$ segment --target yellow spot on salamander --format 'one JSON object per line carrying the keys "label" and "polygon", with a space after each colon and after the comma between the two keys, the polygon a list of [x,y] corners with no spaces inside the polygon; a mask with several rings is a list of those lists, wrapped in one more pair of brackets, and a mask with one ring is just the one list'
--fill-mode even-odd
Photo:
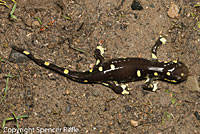
{"label": "yellow spot on salamander", "polygon": [[164,63],[168,63],[168,61],[164,61]]}
{"label": "yellow spot on salamander", "polygon": [[91,73],[93,70],[94,69],[90,69],[89,72]]}
{"label": "yellow spot on salamander", "polygon": [[152,55],[152,59],[157,59],[157,57],[153,52]]}
{"label": "yellow spot on salamander", "polygon": [[31,53],[27,51],[23,51],[23,52],[25,55],[29,55]]}
{"label": "yellow spot on salamander", "polygon": [[173,63],[177,63],[179,61],[175,60],[174,59]]}
{"label": "yellow spot on salamander", "polygon": [[170,80],[170,82],[176,83],[178,81],[174,80]]}
{"label": "yellow spot on salamander", "polygon": [[156,72],[154,72],[154,76],[158,76],[158,73]]}
{"label": "yellow spot on salamander", "polygon": [[137,76],[140,77],[141,77],[141,71],[139,70],[137,70]]}
{"label": "yellow spot on salamander", "polygon": [[68,74],[69,72],[68,68],[67,70],[66,68],[64,71],[64,74]]}
{"label": "yellow spot on salamander", "polygon": [[118,85],[119,87],[119,83],[117,81],[113,81],[117,87]]}
{"label": "yellow spot on salamander", "polygon": [[111,70],[115,70],[115,65],[113,64],[110,65]]}
{"label": "yellow spot on salamander", "polygon": [[169,76],[172,74],[169,72],[167,72],[166,75]]}
{"label": "yellow spot on salamander", "polygon": [[96,62],[96,64],[97,66],[100,62],[99,58]]}
{"label": "yellow spot on salamander", "polygon": [[150,81],[150,80],[149,76],[146,76],[145,84],[146,83]]}
{"label": "yellow spot on salamander", "polygon": [[178,81],[175,80],[170,80],[166,78],[164,78],[164,80],[175,83]]}
{"label": "yellow spot on salamander", "polygon": [[182,73],[181,72],[181,76],[184,76],[186,74]]}
{"label": "yellow spot on salamander", "polygon": [[105,48],[102,47],[102,46],[98,46],[95,48],[100,50],[100,54],[103,55],[104,53]]}
{"label": "yellow spot on salamander", "polygon": [[155,92],[158,88],[157,84],[158,86],[158,82],[154,82],[153,84],[153,88],[152,91]]}
{"label": "yellow spot on salamander", "polygon": [[108,86],[110,85],[106,83],[102,83],[103,85]]}
{"label": "yellow spot on salamander", "polygon": [[99,71],[103,71],[103,67],[99,67],[99,69],[98,67]]}
{"label": "yellow spot on salamander", "polygon": [[49,66],[50,64],[50,63],[45,61],[44,64],[45,66]]}
{"label": "yellow spot on salamander", "polygon": [[120,93],[124,95],[126,94],[128,94],[130,93],[126,90],[124,90]]}
{"label": "yellow spot on salamander", "polygon": [[123,91],[124,90],[128,87],[124,84],[120,86],[122,87]]}
{"label": "yellow spot on salamander", "polygon": [[162,43],[162,44],[166,44],[167,40],[166,39],[162,37],[160,40]]}
{"label": "yellow spot on salamander", "polygon": [[83,82],[88,82],[88,80],[84,80]]}

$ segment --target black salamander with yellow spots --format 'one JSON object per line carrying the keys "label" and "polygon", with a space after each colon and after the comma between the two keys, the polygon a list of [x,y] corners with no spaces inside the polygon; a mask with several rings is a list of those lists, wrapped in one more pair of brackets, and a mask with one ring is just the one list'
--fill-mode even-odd
{"label": "black salamander with yellow spots", "polygon": [[129,94],[129,89],[125,83],[128,82],[142,80],[146,80],[143,88],[154,91],[157,89],[157,84],[154,80],[159,80],[166,81],[172,83],[178,83],[182,82],[186,80],[188,76],[188,69],[185,64],[177,60],[168,62],[159,62],[157,58],[157,49],[161,44],[165,44],[166,40],[165,38],[160,37],[152,48],[152,60],[149,60],[141,58],[123,58],[113,59],[106,61],[103,56],[104,48],[99,45],[96,49],[95,52],[96,64],[93,69],[83,72],[79,72],[70,70],[66,68],[60,67],[54,64],[44,61],[33,56],[30,52],[12,45],[13,49],[25,55],[32,60],[37,64],[46,68],[54,71],[72,80],[83,83],[96,83],[104,85],[112,89],[115,93],[120,94]]}

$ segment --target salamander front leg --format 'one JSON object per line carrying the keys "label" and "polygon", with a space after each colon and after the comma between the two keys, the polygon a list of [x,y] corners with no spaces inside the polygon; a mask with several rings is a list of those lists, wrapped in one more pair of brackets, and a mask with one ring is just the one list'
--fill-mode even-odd
{"label": "salamander front leg", "polygon": [[147,81],[146,79],[144,86],[143,84],[143,89],[150,91],[151,91],[155,92],[158,88],[157,84],[158,86],[158,82],[156,81],[153,80],[155,79],[147,77]]}
{"label": "salamander front leg", "polygon": [[130,93],[126,90],[127,88],[127,86],[125,84],[121,85],[111,81],[110,82],[106,82],[102,83],[103,85],[108,87],[112,89],[115,93],[120,94],[124,94],[122,95],[128,94]]}
{"label": "salamander front leg", "polygon": [[156,42],[154,46],[152,48],[152,61],[158,61],[157,54],[157,50],[159,47],[161,45],[166,43],[166,39],[162,37],[159,37],[159,38]]}

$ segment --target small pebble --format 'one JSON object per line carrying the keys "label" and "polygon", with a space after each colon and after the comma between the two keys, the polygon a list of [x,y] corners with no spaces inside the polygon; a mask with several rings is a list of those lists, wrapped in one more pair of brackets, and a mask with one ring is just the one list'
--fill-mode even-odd
{"label": "small pebble", "polygon": [[28,59],[26,55],[25,57],[25,55],[18,52],[14,50],[12,50],[9,56],[9,61],[15,63],[21,63],[26,62],[30,59],[29,58]]}
{"label": "small pebble", "polygon": [[53,112],[49,109],[46,111],[49,113]]}
{"label": "small pebble", "polygon": [[130,122],[132,126],[137,127],[139,125],[138,121],[132,120]]}
{"label": "small pebble", "polygon": [[122,114],[119,113],[118,116],[119,120],[120,119],[122,118]]}
{"label": "small pebble", "polygon": [[40,27],[40,23],[38,21],[34,21],[33,20],[32,25],[33,28]]}
{"label": "small pebble", "polygon": [[30,27],[32,24],[32,18],[28,16],[27,16],[25,17],[24,18],[25,21],[23,22],[28,26]]}
{"label": "small pebble", "polygon": [[37,74],[35,73],[33,76],[33,78],[37,78]]}
{"label": "small pebble", "polygon": [[94,97],[98,97],[99,96],[99,92],[95,90],[95,91],[92,92],[92,94]]}
{"label": "small pebble", "polygon": [[112,27],[112,22],[110,21],[106,21],[105,24],[107,27]]}
{"label": "small pebble", "polygon": [[48,76],[51,77],[53,76],[53,73],[49,73]]}
{"label": "small pebble", "polygon": [[67,120],[67,123],[66,121],[65,126],[73,126],[74,120]]}
{"label": "small pebble", "polygon": [[171,18],[178,18],[179,14],[179,7],[175,4],[173,3],[172,2],[168,11],[168,16]]}
{"label": "small pebble", "polygon": [[65,109],[65,113],[70,113],[71,109],[71,106],[69,104]]}
{"label": "small pebble", "polygon": [[151,8],[155,8],[155,6],[156,5],[153,4],[149,5]]}
{"label": "small pebble", "polygon": [[132,10],[143,10],[143,8],[139,1],[135,0],[133,0],[132,4],[131,5]]}
{"label": "small pebble", "polygon": [[200,120],[200,114],[196,111],[194,114],[197,120]]}
{"label": "small pebble", "polygon": [[70,91],[69,90],[65,90],[65,94],[68,95],[70,94]]}
{"label": "small pebble", "polygon": [[56,78],[54,74],[53,73],[49,73],[48,76],[50,80],[56,80]]}
{"label": "small pebble", "polygon": [[112,126],[113,124],[113,122],[109,122],[109,125]]}
{"label": "small pebble", "polygon": [[77,112],[72,112],[71,115],[75,115],[76,113]]}
{"label": "small pebble", "polygon": [[124,31],[126,30],[127,26],[126,24],[120,24],[120,29]]}

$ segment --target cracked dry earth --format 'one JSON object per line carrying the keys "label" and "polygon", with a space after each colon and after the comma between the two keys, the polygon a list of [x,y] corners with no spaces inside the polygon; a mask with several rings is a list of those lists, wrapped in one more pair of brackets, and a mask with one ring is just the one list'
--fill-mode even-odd
{"label": "cracked dry earth", "polygon": [[[200,28],[198,27],[200,10],[199,7],[193,7],[199,0],[170,0],[166,1],[150,0],[139,0],[144,10],[132,10],[131,5],[133,1],[121,0],[86,0],[82,1],[74,0],[42,0],[44,1],[19,0],[14,14],[17,18],[17,20],[10,19],[8,15],[11,10],[4,6],[0,5],[0,56],[1,60],[0,65],[0,97],[4,97],[4,90],[7,84],[8,90],[6,97],[0,104],[0,126],[5,118],[12,117],[13,112],[17,116],[28,114],[29,118],[17,120],[20,128],[30,128],[33,133],[40,130],[49,133],[68,133],[62,129],[67,128],[76,133],[87,133],[92,134],[96,133],[109,134],[196,134],[200,133],[200,122],[199,118],[200,110],[200,95],[199,91],[200,73]],[[81,84],[70,80],[60,75],[39,66],[28,59],[23,57],[17,53],[11,52],[11,44],[31,51],[34,55],[63,67],[68,67],[73,70],[83,71],[88,69],[94,65],[95,61],[93,53],[98,43],[102,42],[106,50],[105,56],[107,59],[121,57],[141,57],[151,59],[151,48],[154,44],[156,40],[161,34],[167,39],[167,43],[159,48],[158,52],[158,56],[161,61],[167,61],[179,59],[187,65],[191,74],[187,81],[176,85],[159,81],[159,90],[155,92],[144,91],[141,87],[144,81],[129,83],[129,87],[131,88],[130,95],[118,95],[108,88],[97,84]],[[178,11],[174,18],[168,16],[169,7],[173,3],[178,6]],[[16,129],[16,121],[9,121],[1,131],[3,132]],[[12,76],[6,85],[6,77],[10,73]],[[7,0],[8,5],[12,7],[13,3]],[[40,17],[42,24],[37,21]]]}

